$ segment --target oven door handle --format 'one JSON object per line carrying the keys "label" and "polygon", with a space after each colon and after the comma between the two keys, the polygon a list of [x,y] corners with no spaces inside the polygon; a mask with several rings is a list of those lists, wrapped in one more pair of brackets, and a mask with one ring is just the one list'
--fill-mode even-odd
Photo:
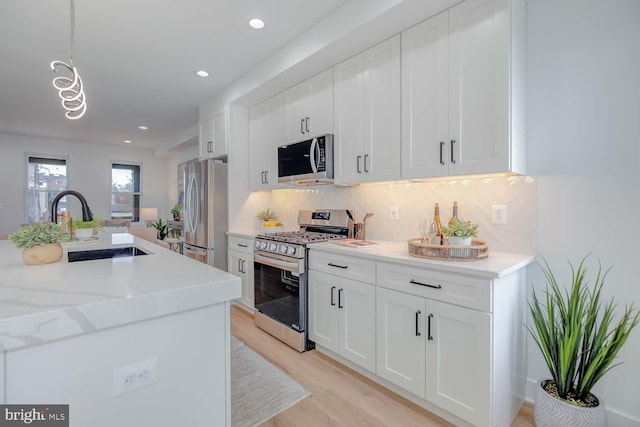
{"label": "oven door handle", "polygon": [[286,261],[281,259],[274,258],[259,254],[254,253],[254,262],[267,265],[275,268],[297,273],[299,273],[299,263],[297,262]]}

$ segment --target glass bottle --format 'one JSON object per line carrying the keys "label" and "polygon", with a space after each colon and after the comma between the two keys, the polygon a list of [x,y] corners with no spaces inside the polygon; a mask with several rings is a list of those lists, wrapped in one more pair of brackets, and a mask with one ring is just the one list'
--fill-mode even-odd
{"label": "glass bottle", "polygon": [[436,233],[435,237],[432,238],[432,244],[441,245],[443,241],[442,231],[442,227],[440,217],[439,203],[435,203],[434,216],[434,221],[433,219],[436,229]]}

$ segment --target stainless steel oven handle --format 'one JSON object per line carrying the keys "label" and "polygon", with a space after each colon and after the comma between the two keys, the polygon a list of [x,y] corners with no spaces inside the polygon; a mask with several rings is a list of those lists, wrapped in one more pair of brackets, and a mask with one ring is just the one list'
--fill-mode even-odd
{"label": "stainless steel oven handle", "polygon": [[275,268],[297,273],[299,273],[299,266],[298,262],[293,262],[266,256],[254,252],[254,261],[263,264],[268,265]]}

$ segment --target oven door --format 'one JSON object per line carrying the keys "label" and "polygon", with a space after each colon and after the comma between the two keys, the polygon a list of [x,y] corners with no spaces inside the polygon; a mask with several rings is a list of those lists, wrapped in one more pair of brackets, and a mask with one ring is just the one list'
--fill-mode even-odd
{"label": "oven door", "polygon": [[304,260],[286,257],[275,254],[254,251],[254,292],[255,308],[265,315],[299,332],[305,331],[306,319],[306,282],[304,270]]}

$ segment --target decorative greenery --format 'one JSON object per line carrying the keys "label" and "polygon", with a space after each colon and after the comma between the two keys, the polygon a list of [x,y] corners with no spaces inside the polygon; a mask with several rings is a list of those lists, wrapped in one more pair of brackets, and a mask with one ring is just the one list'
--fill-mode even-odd
{"label": "decorative greenery", "polygon": [[157,238],[160,240],[165,240],[168,234],[168,227],[166,223],[164,223],[162,219],[158,219],[158,221],[154,223],[150,224],[157,229]]}
{"label": "decorative greenery", "polygon": [[613,322],[616,306],[612,300],[605,304],[601,299],[601,291],[609,269],[603,274],[600,263],[592,291],[588,287],[588,282],[585,278],[586,269],[584,265],[587,255],[581,261],[576,271],[570,262],[572,281],[569,289],[562,289],[546,259],[542,268],[546,282],[545,298],[541,302],[534,290],[529,306],[533,322],[533,328],[527,327],[541,351],[556,386],[558,397],[572,404],[580,406],[596,406],[597,402],[590,394],[590,390],[605,373],[618,364],[611,365],[617,354],[626,341],[631,331],[639,323],[640,313],[631,305],[627,307],[616,325]]}
{"label": "decorative greenery", "polygon": [[69,235],[61,232],[61,228],[56,224],[49,222],[30,225],[22,227],[17,231],[9,236],[10,239],[17,248],[29,248],[38,245],[42,245],[52,243],[56,243],[67,242],[69,239]]}
{"label": "decorative greenery", "polygon": [[171,208],[170,212],[174,215],[178,215],[180,214],[182,210],[182,206],[178,203],[172,208]]}
{"label": "decorative greenery", "polygon": [[468,221],[454,217],[450,226],[442,226],[442,234],[449,237],[453,236],[466,238],[467,237],[477,237],[479,226]]}
{"label": "decorative greenery", "polygon": [[268,207],[267,209],[261,212],[257,215],[257,218],[263,221],[271,221],[277,219],[277,214],[273,211],[271,211]]}
{"label": "decorative greenery", "polygon": [[93,220],[89,221],[83,221],[80,219],[74,219],[73,222],[72,227],[75,229],[98,228],[102,227],[101,223],[102,219],[94,215]]}
{"label": "decorative greenery", "polygon": [[182,230],[178,228],[170,228],[168,232],[168,236],[171,238],[180,238],[182,234]]}

